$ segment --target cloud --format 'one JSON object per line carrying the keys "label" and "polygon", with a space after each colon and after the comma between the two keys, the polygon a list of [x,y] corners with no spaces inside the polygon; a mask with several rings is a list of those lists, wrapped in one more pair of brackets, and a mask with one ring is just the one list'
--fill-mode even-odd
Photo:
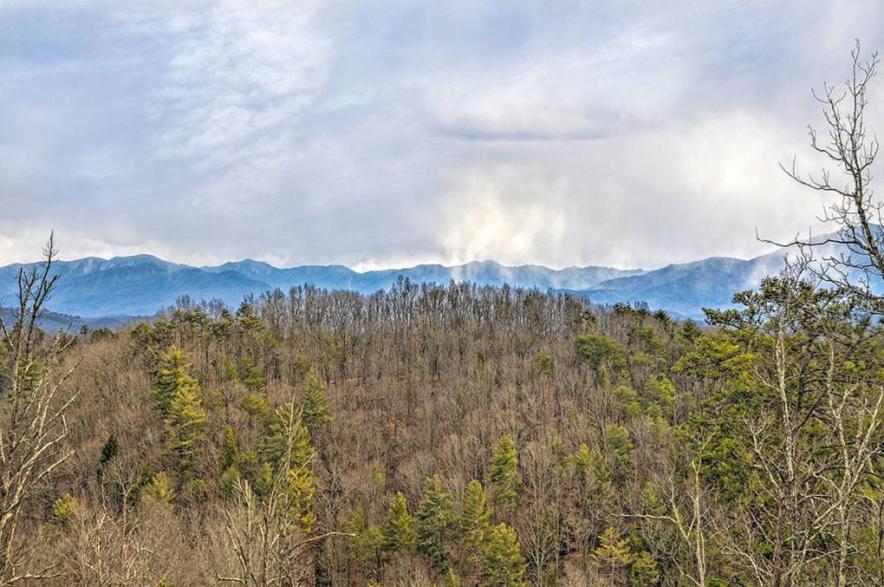
{"label": "cloud", "polygon": [[172,157],[179,156],[210,160],[222,164],[235,163],[244,153],[252,157],[269,157],[286,147],[280,136],[289,132],[318,97],[328,76],[330,42],[317,30],[316,15],[320,3],[315,1],[247,3],[226,1],[205,3],[196,13],[175,14],[164,20],[164,29],[156,31],[172,41],[168,62],[162,64],[160,84],[150,92],[147,102],[151,120],[158,129],[157,140],[161,154]]}
{"label": "cloud", "polygon": [[563,214],[561,198],[568,193],[566,186],[558,185],[555,178],[544,177],[543,169],[528,167],[501,166],[493,169],[480,168],[466,172],[454,181],[450,191],[440,200],[437,219],[441,245],[450,257],[445,260],[451,264],[459,264],[475,260],[493,259],[506,264],[519,264],[529,257],[551,265],[558,262],[558,253],[566,244],[563,240],[567,223]]}
{"label": "cloud", "polygon": [[[804,123],[819,120],[809,90],[823,80],[843,78],[853,37],[861,36],[870,49],[884,46],[884,10],[878,2],[701,2],[640,2],[633,0],[549,3],[540,1],[416,3],[388,0],[366,3],[347,0],[183,1],[38,0],[0,3],[0,208],[0,263],[35,257],[44,234],[55,227],[65,257],[151,252],[177,261],[205,263],[252,256],[281,264],[340,263],[364,267],[493,258],[508,263],[656,265],[711,255],[752,255],[765,249],[753,239],[755,228],[776,239],[806,230],[823,202],[797,189],[776,169],[776,162],[807,153]],[[884,129],[884,108],[871,121]]]}

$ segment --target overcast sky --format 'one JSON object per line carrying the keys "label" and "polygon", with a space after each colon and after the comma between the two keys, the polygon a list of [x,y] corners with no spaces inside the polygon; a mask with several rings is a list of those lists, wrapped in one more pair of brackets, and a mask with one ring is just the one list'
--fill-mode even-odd
{"label": "overcast sky", "polygon": [[[749,256],[765,249],[755,241],[755,228],[775,239],[806,231],[825,201],[792,186],[776,164],[807,153],[805,123],[819,121],[810,88],[845,77],[854,37],[870,49],[884,49],[884,3],[874,0],[600,1],[276,1],[0,0],[0,263],[34,259],[49,230],[54,228],[64,258],[152,253],[175,261],[201,264],[250,257],[278,264],[343,263],[360,269],[491,258],[508,264],[651,266],[714,255]],[[884,135],[884,83],[873,94],[873,125]]]}

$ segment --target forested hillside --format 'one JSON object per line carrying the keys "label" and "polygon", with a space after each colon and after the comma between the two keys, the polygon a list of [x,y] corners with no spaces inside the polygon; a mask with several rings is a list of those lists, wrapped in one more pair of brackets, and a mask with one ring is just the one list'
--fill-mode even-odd
{"label": "forested hillside", "polygon": [[[416,286],[406,281],[373,296],[305,289],[269,293],[235,308],[183,301],[160,318],[118,331],[98,330],[51,339],[28,331],[28,319],[10,326],[2,388],[5,399],[0,534],[6,582],[42,575],[50,585],[201,585],[222,581],[252,585],[837,585],[881,583],[884,497],[881,486],[882,333],[857,301],[843,294],[813,290],[791,274],[737,297],[743,309],[710,315],[710,328],[623,306],[601,311],[576,297],[505,288]],[[38,309],[44,287],[35,273],[30,306]]]}
{"label": "forested hillside", "polygon": [[[884,586],[884,325],[884,233],[879,229],[884,202],[873,198],[872,167],[880,146],[863,124],[867,85],[877,72],[877,54],[864,63],[857,44],[844,90],[827,84],[818,95],[828,129],[810,134],[812,148],[835,169],[804,175],[794,166],[783,170],[799,183],[833,199],[823,218],[837,229],[822,239],[795,240],[779,274],[733,296],[733,308],[707,311],[703,325],[629,305],[592,306],[582,295],[464,283],[436,286],[400,279],[378,293],[330,291],[312,287],[276,288],[229,308],[224,300],[196,301],[186,296],[151,320],[120,327],[49,332],[53,295],[70,273],[59,272],[51,236],[41,263],[16,268],[9,292],[13,306],[0,313],[0,585],[121,585],[486,586]],[[694,283],[722,286],[749,269],[729,260],[718,260],[710,273],[683,266],[613,281],[637,296]]]}

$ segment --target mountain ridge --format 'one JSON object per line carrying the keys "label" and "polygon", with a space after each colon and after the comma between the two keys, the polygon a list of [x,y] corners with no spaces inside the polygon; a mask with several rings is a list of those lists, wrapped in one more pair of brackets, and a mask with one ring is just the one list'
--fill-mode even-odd
{"label": "mountain ridge", "polygon": [[[149,316],[173,304],[179,297],[187,295],[196,300],[218,299],[232,306],[238,305],[246,295],[309,284],[323,289],[352,291],[368,294],[393,286],[400,277],[419,283],[471,282],[481,286],[508,286],[567,292],[586,297],[595,304],[644,303],[654,309],[662,309],[681,317],[702,319],[704,307],[722,308],[730,306],[733,293],[758,286],[763,278],[781,271],[788,249],[781,248],[749,259],[719,256],[672,264],[655,269],[626,269],[589,265],[555,269],[535,264],[509,266],[493,261],[474,261],[460,265],[424,264],[401,268],[358,271],[343,265],[304,265],[280,268],[265,262],[247,258],[208,266],[193,266],[167,261],[150,254],[113,257],[109,259],[94,257],[56,262],[55,271],[61,277],[49,306],[52,311],[89,319],[128,316]],[[0,266],[0,307],[16,293],[15,278],[20,267],[32,267],[34,263]]]}
{"label": "mountain ridge", "polygon": [[[201,267],[170,262],[149,254],[104,258],[94,257],[56,262],[54,268],[60,279],[50,304],[52,311],[89,318],[129,315],[151,315],[175,302],[179,296],[188,295],[195,299],[220,299],[230,305],[237,305],[244,296],[278,288],[284,289],[308,283],[324,289],[338,289],[369,293],[391,287],[400,276],[421,283],[475,282],[480,285],[508,285],[546,289],[586,289],[613,277],[636,275],[641,271],[592,266],[554,269],[538,265],[506,266],[493,261],[474,262],[452,266],[426,264],[403,268],[375,270],[360,272],[342,265],[308,265],[280,268],[264,262],[248,259]],[[0,306],[16,294],[15,280],[20,267],[33,267],[35,263],[15,263],[0,267]]]}

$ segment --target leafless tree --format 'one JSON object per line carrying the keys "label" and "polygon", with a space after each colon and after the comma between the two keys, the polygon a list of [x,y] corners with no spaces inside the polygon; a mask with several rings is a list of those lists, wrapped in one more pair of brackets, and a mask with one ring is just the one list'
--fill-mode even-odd
{"label": "leafless tree", "polygon": [[237,573],[232,576],[218,576],[219,581],[251,586],[296,585],[304,583],[309,577],[309,545],[333,536],[354,536],[346,533],[328,532],[319,535],[305,532],[300,520],[292,514],[293,505],[298,496],[288,490],[289,480],[293,474],[293,468],[305,469],[312,468],[315,454],[305,463],[294,463],[293,454],[300,414],[291,402],[285,412],[287,420],[286,425],[285,449],[266,496],[259,498],[246,480],[238,479],[234,486],[235,499],[233,505],[225,508],[226,530],[237,564]]}
{"label": "leafless tree", "polygon": [[701,479],[701,455],[710,441],[709,437],[696,440],[699,447],[688,463],[690,474],[689,479],[678,484],[674,472],[669,472],[667,481],[668,485],[665,497],[666,509],[664,513],[656,514],[622,514],[623,517],[653,522],[664,522],[671,525],[676,531],[682,546],[690,552],[690,562],[693,568],[686,568],[676,560],[675,565],[681,578],[688,584],[698,587],[708,586],[707,533],[708,517],[709,517],[706,492]]}
{"label": "leafless tree", "polygon": [[76,398],[76,393],[65,393],[62,387],[77,365],[64,367],[65,352],[75,340],[60,331],[48,343],[42,342],[38,323],[58,279],[52,272],[57,253],[54,247],[54,239],[51,235],[46,245],[42,263],[29,269],[19,269],[17,305],[10,320],[4,321],[0,316],[0,341],[7,357],[8,378],[0,403],[0,528],[0,584],[9,584],[50,574],[52,569],[30,570],[26,568],[26,544],[21,544],[16,534],[22,515],[22,507],[38,484],[70,457],[71,451],[63,447],[68,431],[65,414]]}
{"label": "leafless tree", "polygon": [[817,174],[800,172],[795,158],[789,166],[779,165],[788,176],[801,185],[835,198],[834,202],[825,207],[820,220],[838,228],[830,237],[797,239],[785,244],[795,246],[810,252],[816,250],[821,253],[813,270],[827,283],[871,298],[881,305],[881,299],[872,294],[873,286],[884,280],[884,232],[881,228],[883,202],[875,196],[873,188],[873,168],[880,146],[877,136],[866,126],[866,110],[869,104],[868,91],[879,65],[878,53],[874,53],[867,59],[863,58],[860,44],[858,40],[851,54],[851,73],[842,86],[824,83],[822,92],[813,91],[814,98],[821,104],[826,127],[822,134],[809,125],[810,147],[827,162]]}

